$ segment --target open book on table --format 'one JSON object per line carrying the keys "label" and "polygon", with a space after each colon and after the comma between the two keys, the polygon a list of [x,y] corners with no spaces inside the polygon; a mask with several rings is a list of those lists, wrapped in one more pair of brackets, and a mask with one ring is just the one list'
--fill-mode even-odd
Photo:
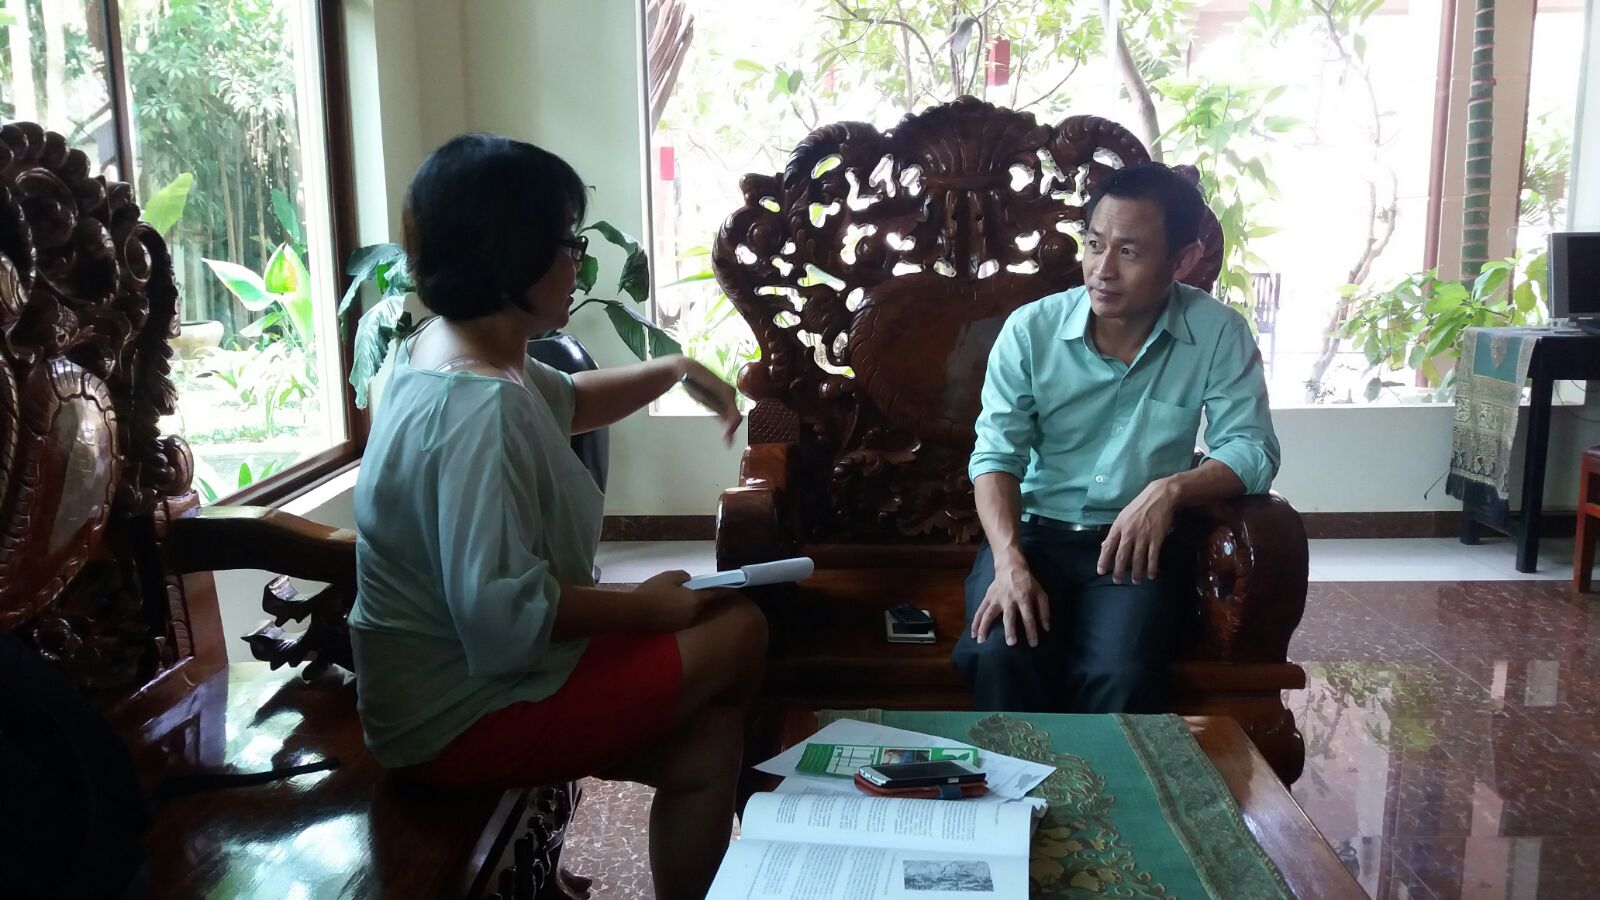
{"label": "open book on table", "polygon": [[754,794],[741,821],[741,838],[731,845],[708,896],[712,900],[739,898],[838,898],[846,900],[887,897],[938,898],[1027,898],[1031,816],[1029,807],[1020,803],[989,803],[874,797],[862,794],[798,793]]}

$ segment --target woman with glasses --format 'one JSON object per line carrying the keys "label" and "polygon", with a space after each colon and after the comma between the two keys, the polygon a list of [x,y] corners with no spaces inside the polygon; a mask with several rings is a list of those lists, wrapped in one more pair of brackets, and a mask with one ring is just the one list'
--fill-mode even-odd
{"label": "woman with glasses", "polygon": [[766,623],[755,606],[733,592],[687,590],[684,572],[663,572],[631,590],[596,587],[592,576],[604,498],[569,446],[571,434],[606,426],[642,408],[686,377],[720,406],[724,438],[730,442],[740,422],[732,388],[692,361],[680,356],[569,376],[526,357],[529,338],[564,326],[586,240],[573,234],[585,214],[585,184],[567,163],[540,148],[502,137],[476,134],[455,138],[425,160],[407,191],[404,236],[409,267],[422,302],[436,315],[393,353],[356,488],[358,591],[350,621],[366,742],[380,763],[437,786],[496,790],[594,776],[643,782],[658,789],[651,815],[651,863],[658,897],[703,897],[728,844],[747,708],[759,686],[766,641]]}

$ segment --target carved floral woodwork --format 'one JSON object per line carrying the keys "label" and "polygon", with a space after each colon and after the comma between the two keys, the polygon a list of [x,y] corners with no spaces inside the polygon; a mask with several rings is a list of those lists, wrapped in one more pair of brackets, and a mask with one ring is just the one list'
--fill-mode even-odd
{"label": "carved floral woodwork", "polygon": [[178,296],[166,247],[158,234],[141,220],[129,186],[92,175],[86,156],[31,122],[0,127],[0,627],[17,631],[97,694],[131,690],[177,660],[186,626],[181,599],[169,607],[146,609],[140,572],[125,551],[131,542],[150,541],[148,522],[160,502],[188,494],[193,462],[180,438],[159,436],[158,420],[174,408],[176,395],[169,377],[170,338],[177,333]]}
{"label": "carved floral woodwork", "polygon": [[[1090,116],[1071,116],[1053,127],[969,97],[907,117],[888,133],[855,121],[820,127],[799,145],[781,175],[746,175],[741,181],[744,204],[724,223],[712,254],[718,282],[756,334],[762,358],[743,369],[738,386],[757,403],[750,417],[750,443],[795,443],[791,461],[824,490],[799,497],[793,514],[811,539],[906,538],[967,541],[979,532],[967,473],[987,353],[1006,316],[1021,305],[1083,283],[1077,239],[1087,192],[1112,169],[1149,160],[1146,150],[1130,132],[1113,122]],[[1207,251],[1192,284],[1209,289],[1221,267],[1220,231],[1209,213],[1201,234]]]}

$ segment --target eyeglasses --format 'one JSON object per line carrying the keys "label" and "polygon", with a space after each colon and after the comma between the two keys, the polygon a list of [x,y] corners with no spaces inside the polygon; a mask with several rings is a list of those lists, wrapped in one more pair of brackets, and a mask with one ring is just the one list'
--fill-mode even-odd
{"label": "eyeglasses", "polygon": [[588,236],[578,236],[571,238],[557,240],[558,245],[565,247],[573,260],[581,262],[586,253],[589,242]]}

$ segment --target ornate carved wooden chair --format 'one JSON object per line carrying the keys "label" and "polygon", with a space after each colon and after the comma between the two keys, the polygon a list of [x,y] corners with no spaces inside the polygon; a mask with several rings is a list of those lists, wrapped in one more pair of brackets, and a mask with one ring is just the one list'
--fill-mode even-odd
{"label": "ornate carved wooden chair", "polygon": [[[796,148],[782,174],[743,177],[744,204],[723,225],[712,256],[717,280],[754,331],[763,355],[740,376],[740,389],[755,401],[739,485],[722,494],[717,532],[719,568],[802,553],[816,558],[818,574],[799,588],[767,590],[761,598],[771,622],[770,696],[795,703],[913,707],[962,706],[970,700],[947,656],[964,623],[962,588],[981,531],[966,470],[988,351],[1006,315],[1023,304],[1083,282],[1074,231],[1088,187],[1113,167],[1148,160],[1146,149],[1125,128],[1103,119],[1077,115],[1054,126],[1038,125],[1032,116],[966,98],[907,117],[889,133],[852,121],[818,128]],[[1175,711],[1234,715],[1287,782],[1299,776],[1304,744],[1279,692],[1304,686],[1304,671],[1286,660],[1286,645],[1303,612],[1307,586],[1307,545],[1300,517],[1281,496],[1240,498],[1191,512],[1176,530],[1196,611],[1193,644],[1174,665]],[[891,645],[884,641],[883,609],[901,600],[932,610],[939,639],[933,646]],[[1209,289],[1221,266],[1220,230],[1209,216],[1202,232],[1208,253],[1192,284]]]}
{"label": "ornate carved wooden chair", "polygon": [[[131,749],[148,797],[174,785],[301,766],[315,770],[161,801],[146,839],[155,897],[226,895],[343,897],[544,896],[581,891],[581,880],[551,878],[574,797],[567,788],[513,791],[501,796],[438,794],[383,773],[365,750],[356,713],[345,617],[354,592],[354,535],[265,508],[198,508],[189,450],[179,438],[159,435],[158,420],[177,400],[169,375],[170,340],[177,335],[178,294],[164,241],[140,217],[129,186],[90,176],[85,156],[34,124],[16,123],[0,128],[0,626],[56,663],[103,711]],[[329,585],[303,598],[281,577],[267,586],[264,606],[277,623],[306,622],[303,634],[287,634],[270,624],[248,640],[260,662],[227,664],[212,570],[258,568]]]}

